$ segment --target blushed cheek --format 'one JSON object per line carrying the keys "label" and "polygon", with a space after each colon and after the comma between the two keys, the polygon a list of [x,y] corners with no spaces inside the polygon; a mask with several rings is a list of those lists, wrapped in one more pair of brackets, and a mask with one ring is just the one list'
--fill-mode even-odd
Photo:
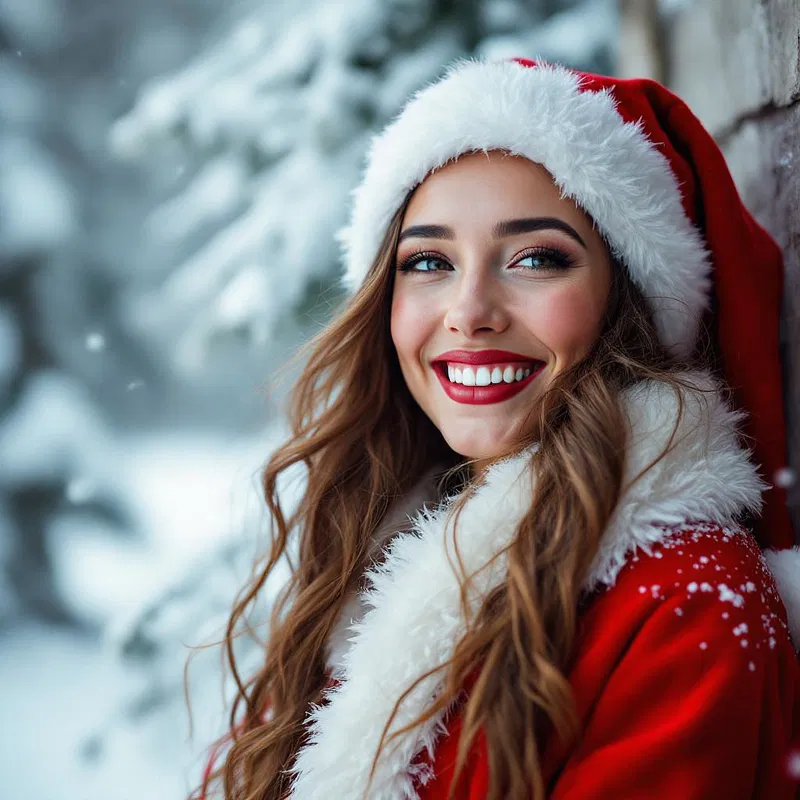
{"label": "blushed cheek", "polygon": [[424,317],[418,304],[413,303],[409,297],[404,292],[396,292],[392,299],[390,326],[392,339],[401,364],[405,369],[414,362],[423,345]]}
{"label": "blushed cheek", "polygon": [[402,296],[394,295],[392,302],[390,316],[390,328],[392,340],[398,354],[401,358],[404,350],[404,334],[408,329],[408,325],[406,320],[407,310],[407,305]]}
{"label": "blushed cheek", "polygon": [[599,335],[607,296],[607,291],[600,291],[595,287],[582,284],[557,286],[536,304],[535,317],[531,314],[531,329],[537,336],[556,356],[563,366],[573,363],[583,357],[589,350]]}

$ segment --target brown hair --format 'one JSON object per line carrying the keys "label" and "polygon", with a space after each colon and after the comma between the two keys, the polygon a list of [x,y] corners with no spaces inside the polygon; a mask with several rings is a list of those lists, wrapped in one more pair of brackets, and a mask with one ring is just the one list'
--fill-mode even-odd
{"label": "brown hair", "polygon": [[[294,388],[290,410],[292,437],[273,454],[263,472],[263,491],[273,522],[272,548],[233,608],[226,634],[227,659],[239,691],[231,711],[225,763],[202,782],[202,798],[212,784],[221,785],[226,800],[279,800],[289,792],[292,765],[305,736],[304,722],[311,704],[320,702],[326,682],[325,646],[349,594],[356,590],[368,564],[371,540],[393,501],[403,496],[433,464],[449,469],[468,491],[481,479],[469,478],[462,459],[451,451],[407,391],[391,340],[389,318],[395,256],[405,204],[394,217],[368,278],[337,319],[311,343],[307,365]],[[531,415],[539,444],[534,501],[507,551],[508,577],[488,595],[443,669],[445,688],[424,715],[402,730],[408,730],[451,704],[470,677],[475,680],[464,706],[456,774],[463,771],[469,747],[480,729],[485,734],[490,770],[489,798],[545,798],[540,762],[542,741],[551,734],[568,740],[578,734],[578,723],[567,672],[572,657],[584,581],[622,488],[626,430],[620,391],[642,379],[657,379],[679,388],[678,366],[661,346],[646,301],[619,265],[615,265],[604,330],[586,359],[556,377]],[[269,575],[290,552],[298,559],[272,613],[265,663],[246,683],[239,674],[233,646],[236,634]],[[307,468],[307,484],[298,508],[286,517],[278,495],[278,478],[296,464]],[[533,444],[530,437],[515,444],[515,450]],[[461,576],[465,589],[473,576]]]}

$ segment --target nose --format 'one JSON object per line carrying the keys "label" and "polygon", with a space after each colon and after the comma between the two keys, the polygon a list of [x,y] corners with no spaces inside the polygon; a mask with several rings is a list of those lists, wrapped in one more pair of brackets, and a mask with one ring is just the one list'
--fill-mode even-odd
{"label": "nose", "polygon": [[471,337],[477,334],[492,332],[499,333],[507,329],[510,320],[510,316],[503,301],[502,292],[493,276],[479,273],[475,271],[470,274],[463,274],[460,280],[452,282],[452,295],[449,300],[443,323],[447,330]]}

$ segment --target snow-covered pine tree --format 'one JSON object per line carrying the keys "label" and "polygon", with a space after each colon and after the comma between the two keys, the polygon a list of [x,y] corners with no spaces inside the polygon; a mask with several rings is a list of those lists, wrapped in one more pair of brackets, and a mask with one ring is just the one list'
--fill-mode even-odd
{"label": "snow-covered pine tree", "polygon": [[[56,276],[75,271],[79,265],[82,228],[70,161],[75,142],[60,121],[61,100],[50,78],[61,54],[65,7],[57,0],[33,4],[8,2],[0,6],[0,312],[0,627],[14,624],[20,617],[32,614],[50,621],[77,621],[60,594],[53,576],[51,526],[58,514],[82,506],[84,516],[117,520],[121,512],[120,500],[102,478],[101,453],[105,435],[96,405],[67,367],[53,335],[57,321],[46,315],[48,290]],[[93,356],[83,348],[85,337],[77,334],[87,362]],[[80,310],[71,308],[73,321]]]}
{"label": "snow-covered pine tree", "polygon": [[[539,0],[474,0],[456,3],[451,0],[320,0],[296,5],[284,19],[272,9],[252,11],[207,52],[180,71],[144,86],[134,107],[116,123],[110,137],[118,156],[175,173],[179,189],[149,215],[148,234],[180,256],[163,284],[141,294],[134,314],[163,341],[175,341],[170,362],[186,375],[217,368],[216,361],[246,346],[263,354],[268,345],[285,354],[285,343],[319,326],[340,298],[335,233],[345,220],[349,194],[361,170],[369,136],[396,113],[407,95],[439,75],[450,60],[471,55],[539,57],[587,69],[610,70],[615,46],[615,5],[613,0]],[[145,602],[140,612],[114,628],[113,640],[121,655],[148,675],[147,688],[97,736],[107,749],[124,750],[129,739],[141,740],[143,726],[169,732],[160,756],[196,782],[207,744],[224,726],[222,709],[231,684],[220,689],[219,658],[200,657],[190,674],[196,723],[194,744],[184,745],[183,644],[221,637],[223,622],[252,562],[256,529],[250,529],[188,574],[176,575],[175,588]],[[263,641],[244,637],[238,643],[243,661],[255,669],[262,656]],[[257,627],[264,621],[267,602],[250,620]]]}

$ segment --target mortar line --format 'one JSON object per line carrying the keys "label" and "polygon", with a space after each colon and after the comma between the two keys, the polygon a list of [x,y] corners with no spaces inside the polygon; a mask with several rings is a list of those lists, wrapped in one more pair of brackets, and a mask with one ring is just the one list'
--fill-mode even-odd
{"label": "mortar line", "polygon": [[748,123],[768,120],[785,111],[789,111],[794,108],[800,106],[800,94],[785,105],[778,105],[771,101],[755,109],[745,112],[737,117],[729,124],[713,136],[719,145],[723,146]]}

